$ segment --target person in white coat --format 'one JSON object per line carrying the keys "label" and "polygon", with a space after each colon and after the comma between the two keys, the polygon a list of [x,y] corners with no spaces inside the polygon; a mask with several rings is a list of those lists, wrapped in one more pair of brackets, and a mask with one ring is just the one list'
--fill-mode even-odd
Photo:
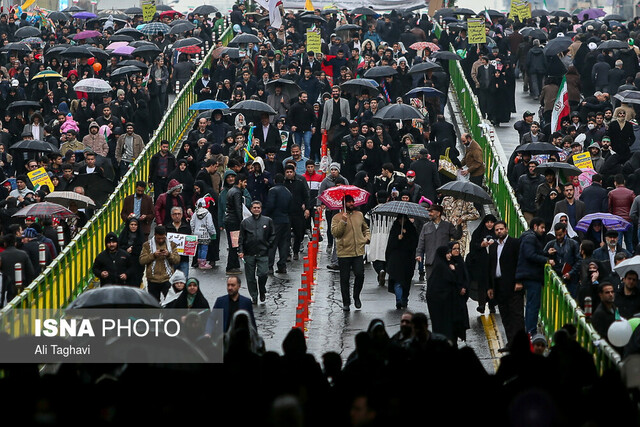
{"label": "person in white coat", "polygon": [[198,236],[198,244],[197,255],[199,268],[205,270],[211,269],[212,267],[207,260],[208,247],[211,240],[212,239],[216,238],[216,229],[210,212],[205,206],[207,202],[203,199],[197,200],[197,207],[196,211],[192,217],[190,222],[192,234]]}

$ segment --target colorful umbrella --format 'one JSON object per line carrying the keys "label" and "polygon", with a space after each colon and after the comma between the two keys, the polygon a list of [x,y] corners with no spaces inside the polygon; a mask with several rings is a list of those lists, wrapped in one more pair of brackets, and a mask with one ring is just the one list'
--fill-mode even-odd
{"label": "colorful umbrella", "polygon": [[91,30],[84,30],[86,31],[81,31],[81,32],[74,35],[73,38],[75,40],[83,40],[88,38],[99,37],[102,35],[99,31]]}
{"label": "colorful umbrella", "polygon": [[38,202],[27,206],[21,209],[12,216],[15,217],[27,217],[32,216],[40,218],[49,218],[51,217],[64,218],[72,217],[76,215],[66,208],[56,203],[44,202]]}
{"label": "colorful umbrella", "polygon": [[200,46],[194,45],[190,46],[187,46],[178,48],[177,50],[182,53],[189,54],[194,54],[199,53],[203,50],[199,47]]}
{"label": "colorful umbrella", "polygon": [[119,41],[121,42],[114,42],[108,45],[105,49],[108,50],[114,50],[120,47],[127,46],[128,46],[128,42],[124,41]]}
{"label": "colorful umbrella", "polygon": [[89,12],[80,12],[73,15],[72,16],[73,18],[80,19],[88,19],[95,18],[98,16],[94,14]]}
{"label": "colorful umbrella", "polygon": [[323,202],[325,206],[331,210],[340,210],[343,208],[344,198],[347,194],[354,198],[355,207],[366,204],[370,195],[368,192],[358,187],[351,185],[341,185],[339,186],[335,186],[328,189],[318,196],[319,200]]}
{"label": "colorful umbrella", "polygon": [[35,75],[31,80],[42,79],[46,80],[51,79],[55,79],[62,78],[63,76],[56,72],[52,70],[43,70]]}
{"label": "colorful umbrella", "polygon": [[607,230],[623,231],[627,230],[633,225],[619,216],[608,213],[603,213],[599,212],[586,215],[582,218],[574,228],[576,230],[586,232],[590,225],[593,220],[601,220],[603,225],[607,228]]}
{"label": "colorful umbrella", "polygon": [[129,46],[122,46],[115,49],[114,49],[112,53],[120,55],[131,55],[132,53],[136,48]]}
{"label": "colorful umbrella", "polygon": [[578,178],[580,185],[583,189],[591,185],[592,183],[592,177],[597,174],[597,172],[590,168],[588,168],[583,170],[583,174],[582,172],[578,177]]}
{"label": "colorful umbrella", "polygon": [[167,17],[173,17],[174,15],[183,16],[184,16],[183,14],[177,11],[173,10],[169,10],[161,12],[159,16],[162,18]]}
{"label": "colorful umbrella", "polygon": [[170,30],[169,26],[163,23],[157,22],[151,22],[144,25],[145,26],[139,30],[146,35],[156,35],[160,33],[164,34],[168,34]]}

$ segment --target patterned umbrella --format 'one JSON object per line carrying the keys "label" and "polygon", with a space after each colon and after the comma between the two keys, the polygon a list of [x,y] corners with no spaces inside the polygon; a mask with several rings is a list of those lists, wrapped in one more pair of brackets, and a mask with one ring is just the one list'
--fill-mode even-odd
{"label": "patterned umbrella", "polygon": [[416,42],[409,46],[409,48],[416,50],[423,50],[427,48],[432,52],[440,51],[440,47],[435,44],[431,42]]}
{"label": "patterned umbrella", "polygon": [[56,217],[59,218],[66,218],[75,216],[75,214],[66,208],[56,203],[44,202],[38,202],[27,206],[21,209],[12,216],[15,217],[27,217],[32,216],[42,218]]}
{"label": "patterned umbrella", "polygon": [[582,218],[574,228],[576,230],[586,232],[590,225],[593,220],[601,220],[603,225],[607,228],[607,230],[623,231],[627,230],[633,225],[619,216],[608,213],[603,213],[599,212],[586,215]]}
{"label": "patterned umbrella", "polygon": [[35,75],[31,80],[36,80],[40,79],[45,80],[62,78],[63,76],[56,72],[52,70],[43,70]]}
{"label": "patterned umbrella", "polygon": [[156,35],[160,33],[168,34],[170,30],[169,26],[163,23],[157,22],[152,22],[147,24],[140,30],[143,34],[148,35]]}
{"label": "patterned umbrella", "polygon": [[75,40],[81,40],[94,37],[100,37],[101,35],[102,34],[98,31],[92,30],[84,30],[86,31],[81,31],[81,32],[74,35],[73,38]]}
{"label": "patterned umbrella", "polygon": [[343,201],[345,196],[348,195],[352,196],[354,200],[355,206],[358,206],[366,204],[370,195],[368,192],[358,187],[351,185],[341,185],[339,186],[331,187],[318,196],[319,200],[323,202],[328,209],[335,210],[341,210],[343,207]]}
{"label": "patterned umbrella", "polygon": [[78,208],[91,208],[96,207],[95,202],[91,198],[77,193],[73,191],[54,191],[46,196],[46,201],[60,205],[68,208],[71,202],[74,201]]}
{"label": "patterned umbrella", "polygon": [[377,206],[370,212],[373,214],[395,216],[403,214],[415,218],[421,218],[428,219],[429,215],[428,210],[417,204],[417,203],[401,201],[391,201]]}

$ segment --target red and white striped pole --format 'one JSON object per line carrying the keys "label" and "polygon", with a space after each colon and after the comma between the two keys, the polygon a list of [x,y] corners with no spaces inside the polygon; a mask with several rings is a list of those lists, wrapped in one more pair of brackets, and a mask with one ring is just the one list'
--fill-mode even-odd
{"label": "red and white striped pole", "polygon": [[46,248],[45,244],[40,244],[39,247],[39,259],[40,271],[44,271],[46,267]]}
{"label": "red and white striped pole", "polygon": [[19,294],[20,293],[21,293],[23,289],[22,263],[16,263],[14,267],[15,269],[15,284]]}
{"label": "red and white striped pole", "polygon": [[61,249],[61,251],[64,247],[64,235],[62,226],[58,226],[57,229],[57,231],[58,243]]}

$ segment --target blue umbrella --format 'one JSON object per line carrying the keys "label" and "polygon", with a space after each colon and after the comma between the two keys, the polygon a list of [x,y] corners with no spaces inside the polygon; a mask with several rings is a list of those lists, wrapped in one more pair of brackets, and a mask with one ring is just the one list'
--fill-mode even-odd
{"label": "blue umbrella", "polygon": [[603,225],[609,230],[620,231],[625,231],[629,229],[632,225],[632,224],[620,217],[609,213],[593,213],[584,216],[573,229],[586,232],[590,225],[593,220],[601,220]]}
{"label": "blue umbrella", "polygon": [[203,110],[222,109],[226,109],[230,108],[223,102],[214,100],[205,100],[203,101],[197,102],[193,104],[189,107],[189,110]]}

